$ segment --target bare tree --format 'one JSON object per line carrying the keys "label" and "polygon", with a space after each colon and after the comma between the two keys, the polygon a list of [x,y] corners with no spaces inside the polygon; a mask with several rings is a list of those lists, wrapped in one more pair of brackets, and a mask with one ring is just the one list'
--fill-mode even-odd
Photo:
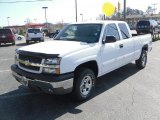
{"label": "bare tree", "polygon": [[153,14],[153,8],[150,6],[149,5],[146,11],[147,14]]}

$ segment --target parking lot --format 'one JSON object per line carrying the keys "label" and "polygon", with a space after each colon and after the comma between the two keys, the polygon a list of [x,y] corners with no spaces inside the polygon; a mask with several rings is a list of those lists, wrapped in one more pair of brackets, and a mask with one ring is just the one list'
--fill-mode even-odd
{"label": "parking lot", "polygon": [[[50,95],[39,92],[33,92],[27,88],[23,86],[14,79],[11,74],[10,67],[14,62],[14,55],[15,49],[26,45],[24,40],[21,41],[17,41],[16,46],[5,45],[0,47],[0,120],[52,120],[56,119],[61,120],[160,120],[160,70],[159,72],[160,64],[160,53],[159,55],[160,47],[160,41],[154,42],[153,45],[153,49],[148,55],[148,61],[147,65],[145,69],[139,71],[135,66],[134,62],[127,65],[104,76],[98,80],[95,88],[94,93],[90,99],[84,102],[80,103],[73,101],[70,95]],[[51,40],[51,39],[46,38],[46,41]]]}

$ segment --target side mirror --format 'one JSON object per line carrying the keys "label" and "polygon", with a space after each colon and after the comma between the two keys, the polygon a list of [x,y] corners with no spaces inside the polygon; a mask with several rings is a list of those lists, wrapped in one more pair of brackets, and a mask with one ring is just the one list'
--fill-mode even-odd
{"label": "side mirror", "polygon": [[106,36],[104,41],[103,39],[103,44],[108,43],[112,43],[116,42],[116,38],[113,36],[107,36]]}
{"label": "side mirror", "polygon": [[68,36],[68,33],[65,33],[61,36],[66,37]]}

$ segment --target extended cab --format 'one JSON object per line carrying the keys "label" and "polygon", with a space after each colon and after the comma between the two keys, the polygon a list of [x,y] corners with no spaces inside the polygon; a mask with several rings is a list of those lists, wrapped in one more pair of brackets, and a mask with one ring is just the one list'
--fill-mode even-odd
{"label": "extended cab", "polygon": [[16,80],[22,84],[31,88],[37,88],[45,92],[58,94],[62,94],[72,92],[77,100],[84,100],[88,98],[92,92],[91,92],[95,84],[96,78],[106,74],[131,62],[131,61],[135,61],[136,65],[139,69],[143,69],[146,65],[147,61],[147,52],[151,51],[152,45],[152,40],[150,34],[137,36],[133,37],[127,23],[120,21],[100,21],[102,22],[82,23],[68,24],[56,37],[55,40],[23,47],[16,50],[15,59],[15,64],[11,66],[12,73]]}

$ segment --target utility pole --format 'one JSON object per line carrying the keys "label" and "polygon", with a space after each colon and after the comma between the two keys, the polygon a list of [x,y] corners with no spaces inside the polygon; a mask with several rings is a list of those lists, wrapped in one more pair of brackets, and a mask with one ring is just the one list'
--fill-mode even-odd
{"label": "utility pole", "polygon": [[45,10],[45,18],[46,24],[46,28],[48,28],[47,21],[46,9],[48,9],[48,7],[43,7],[41,8]]}
{"label": "utility pole", "polygon": [[77,23],[77,0],[75,0],[75,9],[76,21]]}
{"label": "utility pole", "polygon": [[156,5],[159,3],[153,3],[155,4],[150,4],[154,6],[153,10],[155,15],[156,13],[156,9],[157,11]]}
{"label": "utility pole", "polygon": [[82,23],[83,21],[83,14],[82,13],[80,14],[82,18]]}
{"label": "utility pole", "polygon": [[124,0],[124,21],[126,21],[126,0]]}

